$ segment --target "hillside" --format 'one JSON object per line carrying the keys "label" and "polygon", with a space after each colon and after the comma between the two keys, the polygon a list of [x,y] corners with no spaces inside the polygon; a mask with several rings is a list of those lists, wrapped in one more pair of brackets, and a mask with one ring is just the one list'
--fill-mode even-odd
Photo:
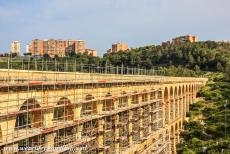
{"label": "hillside", "polygon": [[207,42],[187,43],[179,45],[174,45],[160,46],[162,45],[154,46],[149,46],[131,49],[126,52],[121,52],[109,54],[105,54],[102,60],[105,63],[115,65],[121,65],[133,67],[137,67],[149,69],[155,67],[168,67],[173,65],[177,67],[180,66],[198,71],[200,70],[205,71],[220,71],[226,72],[230,74],[230,43],[219,43],[212,41],[205,41]]}
{"label": "hillside", "polygon": [[[68,53],[67,57],[59,57],[51,58],[46,55],[42,58],[27,58],[16,60],[17,58],[12,59],[13,63],[12,65],[16,68],[23,68],[30,63],[31,65],[30,69],[35,68],[35,62],[38,69],[43,67],[40,65],[46,64],[48,70],[55,70],[54,66],[57,66],[57,63],[59,63],[61,68],[66,64],[70,65],[68,71],[74,70],[73,68],[75,64],[75,66],[80,68],[75,70],[82,70],[84,64],[84,68],[92,66],[108,67],[112,67],[137,68],[147,70],[159,70],[154,72],[160,72],[160,75],[183,76],[199,76],[204,74],[204,71],[219,72],[224,72],[230,75],[230,43],[223,43],[211,41],[204,42],[190,43],[186,43],[179,45],[172,45],[172,44],[164,46],[160,45],[154,46],[155,45],[136,48],[132,48],[126,51],[122,51],[115,53],[108,53],[104,54],[102,58],[98,57],[89,56],[85,54]],[[0,68],[7,68],[7,58],[0,58]]]}
{"label": "hillside", "polygon": [[190,105],[189,121],[185,123],[184,130],[181,135],[183,142],[177,145],[177,152],[180,154],[213,153],[211,154],[222,153],[229,154],[230,152],[230,94],[230,84],[229,79],[226,75],[222,74],[208,74],[209,80],[208,84],[201,90],[198,96],[202,98],[197,102],[191,106]]}

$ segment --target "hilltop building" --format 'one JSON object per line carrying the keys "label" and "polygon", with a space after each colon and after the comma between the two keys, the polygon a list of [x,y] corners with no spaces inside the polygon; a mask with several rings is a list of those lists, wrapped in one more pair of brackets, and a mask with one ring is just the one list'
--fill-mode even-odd
{"label": "hilltop building", "polygon": [[193,43],[198,41],[198,37],[194,35],[187,35],[183,36],[180,36],[172,39],[172,44],[179,44],[188,42]]}
{"label": "hilltop building", "polygon": [[193,43],[198,41],[198,37],[194,35],[184,35],[186,36],[181,36],[174,38],[170,41],[168,41],[162,42],[162,46],[166,46],[172,44],[177,45],[188,42]]}
{"label": "hilltop building", "polygon": [[124,43],[115,43],[117,44],[112,44],[112,46],[111,50],[108,51],[111,52],[112,52],[112,53],[121,51],[125,51],[129,49],[128,44]]}

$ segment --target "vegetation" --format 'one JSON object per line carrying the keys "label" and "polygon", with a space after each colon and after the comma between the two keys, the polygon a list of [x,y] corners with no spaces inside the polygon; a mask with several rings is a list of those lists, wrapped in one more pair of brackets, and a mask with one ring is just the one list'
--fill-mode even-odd
{"label": "vegetation", "polygon": [[173,66],[177,67],[181,66],[187,68],[197,71],[213,71],[226,72],[230,74],[230,43],[220,43],[212,41],[206,41],[208,42],[186,43],[179,45],[153,46],[149,46],[132,49],[126,52],[121,52],[109,54],[105,54],[102,61],[113,65],[122,65],[133,67],[147,68],[148,69],[155,67],[166,67]]}
{"label": "vegetation", "polygon": [[[68,53],[66,57],[60,57],[56,56],[53,58],[49,57],[49,55],[45,55],[40,58],[30,58],[24,59],[23,63],[28,65],[28,62],[38,61],[41,60],[50,62],[46,64],[48,68],[54,67],[54,61],[61,63],[65,63],[66,61],[70,64],[75,64],[94,65],[106,67],[115,66],[132,68],[136,68],[148,70],[153,69],[161,72],[160,75],[185,76],[199,76],[203,74],[203,71],[224,72],[230,74],[230,43],[220,43],[212,41],[207,41],[205,42],[190,43],[186,43],[179,45],[172,45],[160,46],[162,45],[154,46],[155,45],[131,49],[125,52],[121,51],[117,53],[106,53],[102,58],[98,57],[89,56],[86,54],[82,54]],[[20,61],[16,66],[22,68]],[[0,64],[1,69],[4,66]]]}
{"label": "vegetation", "polygon": [[203,98],[191,106],[191,111],[189,115],[190,119],[187,123],[186,121],[184,130],[181,135],[183,139],[184,143],[177,145],[177,152],[186,154],[189,153],[214,153],[212,154],[221,153],[226,153],[226,154],[230,153],[230,101],[229,103],[230,97],[230,86],[229,77],[222,73],[212,73],[207,75],[209,78],[209,83],[199,92],[198,96],[203,97]]}
{"label": "vegetation", "polygon": [[[66,57],[61,57],[55,56],[54,58],[50,58],[48,54],[41,58],[30,58],[31,61],[35,59],[40,60],[42,59],[51,61],[55,59],[59,62],[64,62],[66,61],[74,63],[75,62],[79,64],[90,64],[104,66],[122,66],[131,68],[152,69],[159,69],[167,68],[173,66],[172,70],[175,70],[177,68],[185,73],[187,71],[193,76],[195,75],[188,70],[181,70],[184,68],[190,69],[200,73],[200,71],[225,72],[230,74],[230,43],[223,43],[211,41],[205,41],[207,42],[188,43],[184,43],[180,45],[175,45],[171,44],[163,46],[160,45],[156,46],[148,46],[137,48],[133,48],[124,52],[121,51],[117,53],[106,53],[102,58],[90,56],[86,54],[82,54],[68,53]],[[16,57],[14,55],[10,57]]]}

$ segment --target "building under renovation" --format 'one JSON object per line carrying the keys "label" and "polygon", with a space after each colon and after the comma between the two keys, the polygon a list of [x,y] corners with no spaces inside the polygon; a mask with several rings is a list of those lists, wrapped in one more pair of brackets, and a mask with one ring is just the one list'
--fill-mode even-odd
{"label": "building under renovation", "polygon": [[99,154],[116,154],[120,153],[127,154],[165,154],[176,153],[176,144],[180,142],[179,136],[183,126],[183,122],[189,109],[189,104],[193,103],[196,97],[198,90],[205,84],[207,80],[203,78],[169,77],[157,76],[121,74],[89,73],[69,72],[47,71],[39,71],[8,69],[0,69],[0,154],[9,154],[16,153],[20,154],[29,153],[56,153]]}

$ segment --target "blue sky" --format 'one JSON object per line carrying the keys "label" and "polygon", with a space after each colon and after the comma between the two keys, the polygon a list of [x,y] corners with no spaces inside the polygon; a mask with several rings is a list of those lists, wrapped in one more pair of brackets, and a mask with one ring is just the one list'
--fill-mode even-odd
{"label": "blue sky", "polygon": [[230,0],[0,0],[0,52],[5,52],[9,51],[10,42],[17,40],[21,42],[22,50],[25,51],[25,45],[35,38],[46,39],[52,38],[73,39],[82,39],[86,41],[87,47],[96,49],[101,56],[113,43],[120,42],[127,42],[131,47],[135,47],[153,44],[158,44],[163,41],[168,40],[178,35],[191,34],[198,35],[200,40],[230,40]]}

